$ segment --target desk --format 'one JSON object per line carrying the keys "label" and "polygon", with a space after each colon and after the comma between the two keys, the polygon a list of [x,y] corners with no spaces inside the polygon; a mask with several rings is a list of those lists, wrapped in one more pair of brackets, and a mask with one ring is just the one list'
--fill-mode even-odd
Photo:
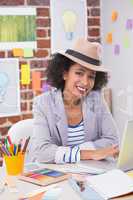
{"label": "desk", "polygon": [[[18,200],[20,196],[21,198],[22,196],[22,195],[38,189],[40,188],[39,186],[25,182],[18,180],[17,181],[17,188],[19,192],[17,193],[12,193],[6,188],[4,192],[0,193],[0,200],[10,199],[11,200]],[[77,193],[71,188],[67,181],[64,181],[57,184],[63,188],[63,192],[58,200],[81,200],[81,199]],[[104,168],[108,170],[114,168],[115,166],[114,164],[107,161],[83,161],[80,163],[89,164],[90,166]],[[58,170],[64,165],[48,164],[40,164],[43,165],[45,167],[53,169],[58,169]],[[112,199],[114,200],[133,200],[133,194],[131,195],[126,195],[125,197],[117,198]],[[47,188],[52,187],[52,185],[48,186],[47,187]],[[4,170],[4,168],[0,169],[0,170]],[[74,165],[76,166],[75,163]],[[91,198],[90,200],[92,200]]]}

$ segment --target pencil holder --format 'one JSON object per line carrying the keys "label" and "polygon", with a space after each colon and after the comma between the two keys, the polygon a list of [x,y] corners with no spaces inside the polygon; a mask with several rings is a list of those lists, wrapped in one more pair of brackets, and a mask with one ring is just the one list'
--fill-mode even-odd
{"label": "pencil holder", "polygon": [[11,156],[4,156],[4,158],[6,169],[8,175],[19,175],[23,173],[24,165],[24,160],[25,154],[19,153],[20,154],[13,156],[15,155]]}

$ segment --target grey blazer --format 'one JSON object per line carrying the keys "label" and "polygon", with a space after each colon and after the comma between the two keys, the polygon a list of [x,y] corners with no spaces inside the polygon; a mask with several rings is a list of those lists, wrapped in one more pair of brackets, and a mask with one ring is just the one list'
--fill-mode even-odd
{"label": "grey blazer", "polygon": [[[50,163],[54,162],[55,155],[56,149],[57,151],[58,146],[67,146],[67,120],[64,107],[61,90],[53,89],[35,98],[33,106],[34,122],[34,131],[33,136],[30,143],[30,151],[29,155],[32,161],[46,162],[50,162]],[[85,136],[85,142],[92,141],[95,147],[95,148],[99,148],[108,146],[114,144],[118,144],[118,138],[117,129],[111,114],[100,92],[91,91],[88,96],[83,99],[82,107],[83,115],[84,126]]]}

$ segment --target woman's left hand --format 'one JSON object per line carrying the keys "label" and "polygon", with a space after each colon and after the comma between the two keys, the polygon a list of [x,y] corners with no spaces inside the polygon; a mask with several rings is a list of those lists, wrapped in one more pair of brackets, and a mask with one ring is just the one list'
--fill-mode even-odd
{"label": "woman's left hand", "polygon": [[111,146],[95,150],[81,150],[81,160],[90,160],[88,159],[95,160],[101,160],[111,156],[114,157],[118,156],[119,152],[119,150],[118,145],[113,145]]}
{"label": "woman's left hand", "polygon": [[92,159],[95,160],[101,160],[107,158],[105,157],[110,157],[110,156],[114,157],[118,156],[119,152],[119,150],[118,145],[113,145],[111,146],[95,150],[94,151],[92,155]]}

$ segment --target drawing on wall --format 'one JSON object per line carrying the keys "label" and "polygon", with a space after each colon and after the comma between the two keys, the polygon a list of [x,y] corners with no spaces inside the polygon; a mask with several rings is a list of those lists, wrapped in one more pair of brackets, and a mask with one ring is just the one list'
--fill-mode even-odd
{"label": "drawing on wall", "polygon": [[0,117],[3,117],[16,115],[20,114],[20,96],[19,79],[19,63],[18,59],[11,58],[7,59],[3,59],[5,58],[1,59],[0,60]]}
{"label": "drawing on wall", "polygon": [[10,7],[6,8],[2,7],[1,9],[0,7],[0,48],[3,49],[22,48],[36,48],[36,12],[35,8],[16,8]]}
{"label": "drawing on wall", "polygon": [[64,1],[66,0],[61,0],[55,1],[57,0],[51,0],[51,49],[52,53],[58,52],[58,51],[62,50],[66,50],[66,49],[71,47],[74,41],[79,37],[87,37],[87,8],[86,1],[84,0],[76,0],[70,1],[72,0]]}
{"label": "drawing on wall", "polygon": [[74,38],[74,34],[78,20],[78,16],[77,15],[74,11],[70,10],[66,10],[66,12],[65,10],[62,16],[62,19],[64,27],[65,35],[67,40],[72,40]]}
{"label": "drawing on wall", "polygon": [[[110,70],[111,74],[108,86],[112,89],[112,100],[113,98],[112,104],[113,116],[117,124],[119,129],[119,133],[122,135],[125,123],[128,119],[133,119],[133,77],[132,79],[133,71],[133,33],[133,15],[132,11],[133,7],[130,1],[123,0],[123,4],[121,4],[121,0],[117,0],[117,5],[115,0],[107,1],[101,0],[101,12],[102,16],[101,20],[102,28],[101,35],[102,33],[103,55],[103,64]],[[119,14],[117,20],[112,22],[111,18],[111,14],[115,9]],[[105,36],[112,31],[112,43],[106,42]]]}
{"label": "drawing on wall", "polygon": [[6,93],[7,93],[7,90],[9,82],[9,77],[7,73],[5,72],[0,72],[0,103],[4,102]]}

